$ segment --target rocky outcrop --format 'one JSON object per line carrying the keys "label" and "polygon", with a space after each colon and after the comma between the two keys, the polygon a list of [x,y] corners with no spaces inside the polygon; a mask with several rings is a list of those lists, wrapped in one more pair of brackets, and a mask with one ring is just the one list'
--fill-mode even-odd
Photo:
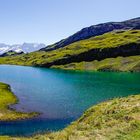
{"label": "rocky outcrop", "polygon": [[80,62],[85,61],[89,62],[95,60],[102,60],[106,58],[114,58],[120,56],[126,57],[129,56],[133,56],[140,55],[140,43],[132,43],[130,44],[123,45],[113,48],[106,48],[102,49],[98,48],[89,50],[89,51],[78,54],[79,55],[65,56],[64,58],[56,60],[52,62],[40,65],[41,66],[46,67],[50,67],[54,65],[63,65],[68,64],[74,62]]}
{"label": "rocky outcrop", "polygon": [[50,45],[45,48],[41,49],[41,51],[49,51],[57,49],[68,45],[77,41],[83,40],[92,37],[104,34],[105,33],[110,32],[114,30],[118,30],[123,29],[123,30],[128,29],[140,29],[139,26],[140,28],[140,17],[138,18],[137,18],[129,20],[122,22],[111,22],[95,25],[85,28],[71,36],[56,43],[52,45]]}

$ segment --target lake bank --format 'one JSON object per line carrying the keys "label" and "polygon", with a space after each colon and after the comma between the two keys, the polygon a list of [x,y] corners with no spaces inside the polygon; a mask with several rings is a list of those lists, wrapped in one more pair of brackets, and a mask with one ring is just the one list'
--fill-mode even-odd
{"label": "lake bank", "polygon": [[8,121],[19,120],[31,118],[37,116],[37,113],[29,113],[19,112],[15,110],[10,108],[9,106],[14,104],[18,103],[18,101],[17,97],[13,94],[9,85],[2,83],[0,83],[0,121]]}
{"label": "lake bank", "polygon": [[19,112],[39,112],[42,114],[34,119],[30,119],[26,120],[2,123],[0,123],[0,135],[19,136],[30,136],[39,133],[54,131],[60,131],[66,127],[72,122],[78,119],[88,108],[92,106],[100,103],[104,101],[118,97],[125,97],[130,95],[134,93],[140,93],[139,78],[140,80],[140,73],[128,73],[106,72],[79,72],[69,71],[57,70],[42,68],[26,67],[22,66],[0,65],[0,81],[7,83],[11,86],[12,90],[19,100],[20,100],[18,104],[12,105],[12,108],[16,109]]}
{"label": "lake bank", "polygon": [[[21,102],[11,107],[21,112],[40,112],[42,113],[36,120],[32,119],[27,119],[30,121],[14,121],[14,123],[0,123],[0,136],[19,137],[23,137],[28,136],[28,138],[32,139],[31,136],[35,134],[41,134],[40,139],[47,139],[48,136],[42,134],[50,132],[55,132],[48,135],[54,135],[56,140],[55,134],[59,133],[68,128],[71,123],[79,118],[88,108],[92,106],[111,99],[118,97],[125,97],[134,93],[140,93],[140,88],[139,84],[140,74],[138,73],[126,73],[104,72],[80,72],[57,70],[43,68],[39,68],[18,66],[12,66],[4,65],[0,67],[0,81],[7,83],[11,86],[13,91],[20,101]],[[59,137],[64,134],[60,133]],[[35,136],[34,139],[39,136]]]}
{"label": "lake bank", "polygon": [[41,135],[39,135],[32,137],[27,137],[29,138],[23,137],[19,137],[21,138],[15,137],[1,137],[0,136],[1,140],[54,140],[91,140],[89,139],[96,140],[100,140],[104,139],[109,140],[113,139],[118,140],[125,140],[123,139],[130,140],[136,140],[140,138],[140,94],[138,95],[134,95],[126,97],[113,99],[99,104],[94,106],[89,109],[76,121],[63,130],[58,132]]}
{"label": "lake bank", "polygon": [[[140,95],[133,95],[135,96],[131,96],[122,98],[118,98],[108,101],[99,104],[92,107],[85,112],[80,119],[79,119],[63,130],[63,131],[55,133],[52,133],[43,137],[40,136],[40,140],[42,138],[50,140],[79,140],[91,140],[89,139],[96,140],[101,140],[105,139],[108,140],[112,139],[119,140],[125,140],[123,139],[130,140],[135,140],[140,138]],[[39,138],[39,136],[35,138]]]}

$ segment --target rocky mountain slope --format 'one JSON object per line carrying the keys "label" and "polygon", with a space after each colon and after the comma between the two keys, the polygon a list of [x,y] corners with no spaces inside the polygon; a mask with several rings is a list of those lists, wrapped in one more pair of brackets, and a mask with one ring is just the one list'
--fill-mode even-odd
{"label": "rocky mountain slope", "polygon": [[52,45],[50,45],[45,48],[41,49],[43,51],[49,51],[64,47],[70,44],[81,40],[88,39],[88,38],[104,34],[105,33],[110,32],[114,30],[118,30],[123,29],[123,30],[134,29],[139,29],[140,25],[140,17],[136,18],[133,19],[129,20],[128,20],[121,22],[112,22],[104,23],[96,25],[95,25],[88,27],[85,28],[80,31],[79,31],[73,35],[54,44]]}

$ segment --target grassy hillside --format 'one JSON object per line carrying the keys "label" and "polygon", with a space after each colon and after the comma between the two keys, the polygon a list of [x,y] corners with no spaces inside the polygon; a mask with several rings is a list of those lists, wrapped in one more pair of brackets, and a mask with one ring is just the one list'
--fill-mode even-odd
{"label": "grassy hillside", "polygon": [[140,29],[139,27],[140,23],[140,17],[136,18],[128,20],[121,22],[110,22],[94,25],[93,25],[89,27],[84,28],[76,33],[58,42],[53,44],[54,45],[50,45],[45,48],[41,49],[42,50],[47,51],[56,50],[56,49],[64,47],[73,43],[81,40],[88,39],[91,37],[98,36],[108,32],[110,32],[114,30],[132,29]]}
{"label": "grassy hillside", "polygon": [[16,120],[21,119],[30,118],[38,114],[34,113],[26,113],[18,112],[14,110],[9,109],[9,105],[17,103],[18,100],[17,99],[15,95],[11,92],[10,87],[9,85],[2,83],[0,83],[0,121],[11,120]]}
{"label": "grassy hillside", "polygon": [[64,65],[55,65],[51,67],[53,68],[69,70],[80,70],[97,71],[130,71],[139,72],[140,70],[140,55],[137,56],[122,57],[112,58],[107,58],[103,60],[100,60],[102,61],[95,60],[91,62],[85,62],[85,61],[77,63],[72,63]]}
{"label": "grassy hillside", "polygon": [[79,119],[63,130],[59,132],[52,133],[44,135],[40,135],[30,138],[19,138],[1,137],[2,140],[54,140],[139,140],[140,138],[140,95],[135,95],[123,98],[119,98],[104,102],[94,106],[87,110]]}
{"label": "grassy hillside", "polygon": [[[89,59],[90,61],[94,60],[98,60],[98,58],[103,59],[110,57],[115,55],[115,57],[127,54],[126,56],[128,55],[132,56],[136,55],[140,55],[139,53],[140,49],[140,30],[130,30],[126,31],[114,31],[100,36],[92,37],[92,38],[76,42],[65,47],[55,50],[47,52],[43,51],[33,52],[34,53],[25,54],[17,56],[12,56],[1,58],[0,59],[0,64],[12,64],[23,65],[40,66],[44,66],[49,67],[55,65],[60,65],[65,63],[74,62],[76,61],[81,62],[85,59]],[[89,51],[93,50],[94,52]],[[109,50],[110,51],[112,52],[110,54]],[[116,48],[116,50],[112,49]],[[81,54],[84,53],[83,55]]]}

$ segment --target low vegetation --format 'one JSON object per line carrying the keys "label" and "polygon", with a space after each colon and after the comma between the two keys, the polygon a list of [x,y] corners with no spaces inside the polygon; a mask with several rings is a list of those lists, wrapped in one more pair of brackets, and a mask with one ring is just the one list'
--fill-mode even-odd
{"label": "low vegetation", "polygon": [[[140,44],[140,30],[123,30],[119,31],[115,31],[111,32],[98,36],[89,38],[89,39],[84,40],[76,42],[62,48],[57,49],[52,51],[47,52],[43,51],[39,51],[27,54],[23,54],[18,56],[12,56],[0,58],[0,64],[11,64],[22,65],[41,66],[47,66],[47,64],[52,63],[58,60],[64,59],[68,59],[69,57],[78,55],[82,53],[85,53],[93,49],[100,49],[101,51],[106,48],[108,49],[115,48],[119,48],[120,46],[127,45],[135,43],[136,44]],[[132,45],[128,49],[128,50],[134,47],[136,47]],[[134,56],[135,54],[133,53],[132,55]],[[93,64],[91,63],[86,63],[89,64]],[[100,63],[99,60],[98,63]],[[78,64],[81,65],[81,63]],[[83,64],[82,60],[81,61]],[[99,68],[94,68],[97,69]]]}
{"label": "low vegetation", "polygon": [[99,61],[95,60],[91,62],[85,62],[85,61],[77,63],[72,63],[64,65],[55,65],[51,67],[53,68],[69,70],[80,70],[97,71],[123,71],[121,72],[128,71],[139,72],[140,70],[140,55],[136,56],[123,57],[111,58],[107,58],[103,60]]}
{"label": "low vegetation", "polygon": [[139,140],[140,138],[140,95],[135,95],[131,96],[122,98],[118,98],[108,101],[99,104],[92,107],[85,112],[79,119],[63,130],[59,132],[52,133],[44,135],[38,135],[34,137],[26,138],[19,138],[1,137],[2,140]]}
{"label": "low vegetation", "polygon": [[10,105],[17,103],[18,101],[15,95],[12,93],[9,85],[2,83],[0,83],[0,121],[9,121],[16,120],[25,119],[33,117],[37,115],[37,113],[26,113],[18,112],[15,110],[9,108],[9,104]]}

